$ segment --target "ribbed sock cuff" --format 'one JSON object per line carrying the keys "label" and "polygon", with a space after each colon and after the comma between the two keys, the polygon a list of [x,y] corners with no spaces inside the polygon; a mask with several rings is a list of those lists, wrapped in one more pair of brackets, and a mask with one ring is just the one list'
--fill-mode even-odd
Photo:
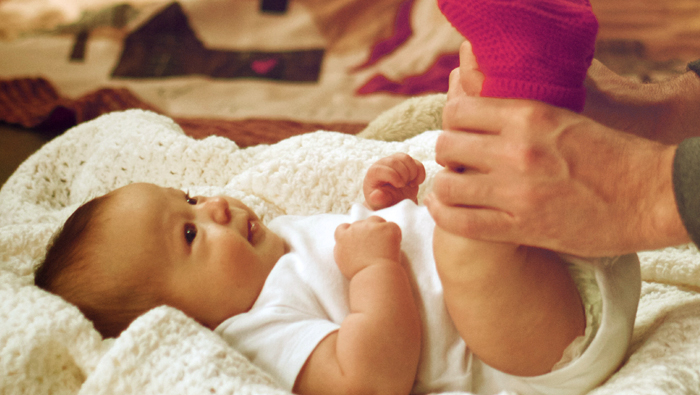
{"label": "ribbed sock cuff", "polygon": [[541,101],[556,106],[569,109],[576,112],[582,112],[585,104],[586,92],[584,87],[572,88],[540,83],[536,83],[519,80],[496,78],[484,79],[481,95],[485,97],[530,99]]}

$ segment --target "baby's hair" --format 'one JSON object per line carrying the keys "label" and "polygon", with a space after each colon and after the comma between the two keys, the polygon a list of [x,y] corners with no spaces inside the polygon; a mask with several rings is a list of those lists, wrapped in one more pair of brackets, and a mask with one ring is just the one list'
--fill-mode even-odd
{"label": "baby's hair", "polygon": [[103,337],[116,337],[137,317],[148,310],[159,305],[154,296],[147,292],[148,287],[138,284],[118,284],[100,269],[100,265],[110,265],[110,259],[99,252],[99,244],[106,242],[99,229],[108,221],[103,214],[106,203],[111,199],[109,194],[91,200],[79,207],[68,219],[49,244],[46,256],[35,272],[35,283],[38,287],[55,294],[78,307],[85,316],[92,321],[95,327]]}

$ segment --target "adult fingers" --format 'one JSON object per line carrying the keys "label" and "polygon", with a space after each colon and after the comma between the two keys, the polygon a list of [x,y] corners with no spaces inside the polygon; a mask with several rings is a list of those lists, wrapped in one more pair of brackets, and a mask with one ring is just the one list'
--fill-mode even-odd
{"label": "adult fingers", "polygon": [[466,170],[473,170],[481,172],[488,172],[497,158],[495,150],[498,136],[472,133],[467,133],[458,131],[444,130],[438,137],[435,148],[436,152],[436,160],[438,164],[455,171],[462,172]]}
{"label": "adult fingers", "polygon": [[473,49],[471,44],[467,39],[461,43],[459,51],[460,66],[460,70],[478,70],[479,68],[477,61],[473,53]]}
{"label": "adult fingers", "polygon": [[459,69],[460,73],[460,82],[463,92],[470,96],[479,96],[483,85],[484,75],[479,69],[476,57],[474,56],[471,43],[468,41],[464,41],[461,45],[459,53],[460,63]]}
{"label": "adult fingers", "polygon": [[424,201],[425,204],[436,224],[448,232],[463,236],[471,239],[489,241],[509,241],[509,235],[513,227],[511,217],[506,213],[494,209],[478,207],[463,207],[446,205],[441,202],[433,195],[429,194]]}
{"label": "adult fingers", "polygon": [[450,72],[449,79],[448,89],[447,94],[447,99],[448,101],[456,97],[461,95],[465,95],[465,92],[463,90],[460,79],[461,79],[459,67],[454,69]]}
{"label": "adult fingers", "polygon": [[447,170],[442,170],[435,175],[431,194],[443,204],[448,206],[479,207],[506,210],[500,202],[498,194],[500,190],[497,185],[493,184],[493,179],[487,175],[475,172],[459,173]]}
{"label": "adult fingers", "polygon": [[443,112],[443,129],[456,130],[489,134],[500,134],[506,126],[515,123],[519,123],[530,118],[546,105],[532,100],[495,98],[489,97],[473,97],[461,94],[446,102]]}

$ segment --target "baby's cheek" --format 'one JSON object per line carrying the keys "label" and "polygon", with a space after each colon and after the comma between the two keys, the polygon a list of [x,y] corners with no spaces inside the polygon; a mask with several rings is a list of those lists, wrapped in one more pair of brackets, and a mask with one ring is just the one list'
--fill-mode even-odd
{"label": "baby's cheek", "polygon": [[222,271],[235,274],[247,266],[244,262],[250,262],[253,257],[250,247],[246,240],[241,240],[233,238],[222,239],[217,245],[212,252],[212,256],[217,256],[217,260],[219,260]]}

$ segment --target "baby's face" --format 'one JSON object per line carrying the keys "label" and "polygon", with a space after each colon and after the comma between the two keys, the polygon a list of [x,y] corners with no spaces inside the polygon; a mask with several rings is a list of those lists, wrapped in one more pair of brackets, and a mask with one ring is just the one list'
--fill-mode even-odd
{"label": "baby's face", "polygon": [[144,279],[167,304],[179,309],[212,329],[231,316],[247,311],[257,298],[270,271],[286,249],[284,241],[262,224],[257,216],[244,203],[229,197],[190,197],[180,190],[163,188],[150,184],[132,184],[112,192],[113,197],[105,211],[105,254],[118,259],[109,259],[115,267],[106,268],[115,278]]}

